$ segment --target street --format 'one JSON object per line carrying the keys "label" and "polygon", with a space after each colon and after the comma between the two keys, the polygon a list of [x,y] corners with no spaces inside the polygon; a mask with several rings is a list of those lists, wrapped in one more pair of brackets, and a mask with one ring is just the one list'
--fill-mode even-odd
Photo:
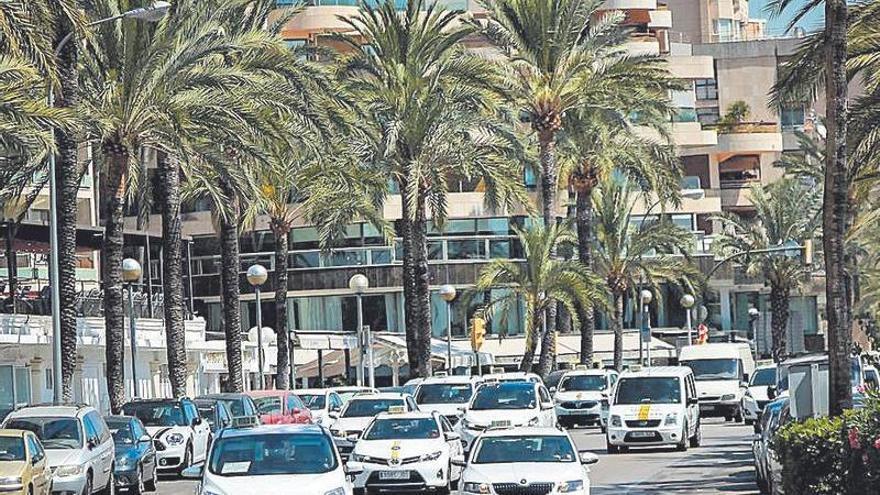
{"label": "street", "polygon": [[[604,436],[595,428],[571,430],[579,448],[589,450],[599,455],[600,461],[592,470],[593,495],[660,494],[758,494],[752,465],[751,442],[752,428],[748,426],[727,424],[718,419],[708,419],[703,426],[703,446],[686,452],[678,452],[671,449],[634,449],[625,454],[606,455]],[[164,477],[158,486],[158,495],[192,495],[196,482]]]}

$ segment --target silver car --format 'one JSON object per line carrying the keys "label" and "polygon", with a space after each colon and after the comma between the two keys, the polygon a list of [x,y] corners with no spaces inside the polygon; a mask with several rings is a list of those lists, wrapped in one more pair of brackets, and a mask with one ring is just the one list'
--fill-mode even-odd
{"label": "silver car", "polygon": [[32,431],[42,441],[53,476],[52,493],[57,494],[91,495],[95,493],[112,494],[114,487],[114,444],[111,433],[104,420],[94,408],[87,406],[38,406],[23,408],[8,414],[2,428]]}

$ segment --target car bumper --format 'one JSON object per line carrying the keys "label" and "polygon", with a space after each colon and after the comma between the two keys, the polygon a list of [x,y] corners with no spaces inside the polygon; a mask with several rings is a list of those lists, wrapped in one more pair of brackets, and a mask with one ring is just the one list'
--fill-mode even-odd
{"label": "car bumper", "polygon": [[642,446],[665,445],[673,445],[681,443],[682,439],[682,426],[671,426],[669,427],[647,428],[608,428],[606,436],[608,443],[615,446]]}
{"label": "car bumper", "polygon": [[116,486],[121,488],[137,486],[138,484],[138,480],[139,472],[137,468],[133,468],[131,469],[114,471],[114,475]]}
{"label": "car bumper", "polygon": [[[355,477],[353,485],[357,489],[368,489],[372,492],[397,493],[411,492],[416,493],[446,488],[448,484],[448,461],[442,458],[435,461],[423,462],[391,467],[386,464],[370,463],[364,462],[364,472]],[[405,479],[383,479],[382,473],[406,473]]]}
{"label": "car bumper", "polygon": [[599,405],[589,408],[566,408],[556,404],[555,408],[556,414],[558,419],[577,420],[582,420],[588,423],[593,423],[601,421],[602,423],[607,422],[608,410]]}
{"label": "car bumper", "polygon": [[185,444],[178,446],[168,446],[163,450],[157,451],[156,456],[158,470],[172,470],[188,466],[183,466],[184,459],[186,454],[186,445]]}
{"label": "car bumper", "polygon": [[62,477],[53,477],[52,486],[52,495],[77,495],[81,494],[86,483],[86,477],[84,473],[78,476]]}
{"label": "car bumper", "polygon": [[741,401],[728,401],[726,402],[699,402],[700,415],[704,417],[716,417],[733,416],[737,411],[741,409]]}

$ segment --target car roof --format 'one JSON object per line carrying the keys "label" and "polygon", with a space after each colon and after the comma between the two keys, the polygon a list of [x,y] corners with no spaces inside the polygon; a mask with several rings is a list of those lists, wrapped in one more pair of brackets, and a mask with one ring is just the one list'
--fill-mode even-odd
{"label": "car roof", "polygon": [[27,430],[9,429],[0,429],[0,437],[18,437],[23,438],[28,432]]}
{"label": "car roof", "polygon": [[76,417],[85,410],[93,408],[89,406],[60,405],[56,406],[27,406],[10,413],[7,417],[11,418],[30,417]]}
{"label": "car roof", "polygon": [[565,431],[552,427],[516,427],[514,428],[510,428],[492,429],[488,430],[481,435],[482,438],[491,437],[525,436],[568,436]]}
{"label": "car roof", "polygon": [[691,368],[684,366],[659,366],[646,368],[636,371],[626,371],[621,374],[620,378],[652,377],[682,377],[693,374]]}
{"label": "car roof", "polygon": [[434,412],[418,411],[412,411],[410,412],[396,413],[386,412],[382,412],[376,415],[376,419],[421,419],[434,418]]}
{"label": "car roof", "polygon": [[140,399],[136,399],[126,402],[123,406],[131,404],[157,404],[178,403],[184,401],[190,401],[191,399],[184,397],[180,398],[160,398]]}
{"label": "car roof", "polygon": [[326,434],[326,430],[319,425],[311,424],[285,424],[281,425],[266,425],[250,427],[236,428],[228,428],[221,430],[220,438],[234,438],[251,436],[256,435],[283,434],[295,434],[299,433],[306,434]]}
{"label": "car roof", "polygon": [[359,395],[351,398],[352,401],[356,400],[397,399],[403,399],[411,395],[404,393],[384,392],[380,392],[382,393],[369,394],[361,396]]}
{"label": "car roof", "polygon": [[613,370],[597,369],[582,369],[580,370],[573,370],[567,371],[561,376],[564,378],[570,376],[604,376]]}
{"label": "car roof", "polygon": [[252,390],[246,393],[252,398],[273,397],[281,397],[289,395],[294,392],[290,390]]}
{"label": "car roof", "polygon": [[774,364],[763,364],[756,367],[756,371],[769,369],[773,369],[777,368],[777,366],[774,362]]}
{"label": "car roof", "polygon": [[137,418],[133,416],[125,415],[110,415],[104,417],[105,421],[117,420],[122,421],[128,421],[137,420]]}
{"label": "car roof", "polygon": [[333,387],[330,389],[338,393],[355,392],[374,392],[377,390],[369,387],[361,386],[342,386],[338,387]]}
{"label": "car roof", "polygon": [[316,395],[320,394],[324,394],[335,391],[330,389],[324,388],[303,388],[299,389],[291,390],[296,394],[312,394]]}
{"label": "car roof", "polygon": [[477,376],[459,375],[453,375],[449,376],[445,376],[429,377],[422,380],[418,385],[439,384],[445,384],[449,383],[454,384],[466,384],[480,381],[482,378]]}
{"label": "car roof", "polygon": [[248,394],[240,393],[227,392],[225,393],[218,393],[201,395],[195,398],[197,399],[242,399],[249,398]]}

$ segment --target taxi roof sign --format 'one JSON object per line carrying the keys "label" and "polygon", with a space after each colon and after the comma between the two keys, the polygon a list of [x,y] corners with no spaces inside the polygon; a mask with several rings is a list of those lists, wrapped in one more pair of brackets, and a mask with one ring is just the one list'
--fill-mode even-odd
{"label": "taxi roof sign", "polygon": [[404,406],[400,405],[394,405],[396,406],[391,406],[389,407],[387,412],[390,414],[402,414],[406,412],[406,410]]}

